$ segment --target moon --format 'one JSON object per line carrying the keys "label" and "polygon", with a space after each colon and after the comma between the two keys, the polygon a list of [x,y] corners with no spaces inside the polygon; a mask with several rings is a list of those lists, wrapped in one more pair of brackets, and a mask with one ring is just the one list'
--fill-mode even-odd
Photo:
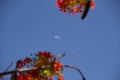
{"label": "moon", "polygon": [[61,37],[57,35],[56,36],[55,34],[54,39],[61,39]]}

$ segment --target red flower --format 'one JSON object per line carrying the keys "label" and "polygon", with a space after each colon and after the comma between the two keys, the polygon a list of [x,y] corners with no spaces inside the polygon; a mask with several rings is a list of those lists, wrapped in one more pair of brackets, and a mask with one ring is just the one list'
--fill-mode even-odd
{"label": "red flower", "polygon": [[53,64],[54,68],[53,68],[55,72],[57,72],[61,69],[63,65],[59,62],[54,62],[54,66]]}
{"label": "red flower", "polygon": [[28,74],[24,77],[26,77],[26,80],[30,80],[32,77],[32,75],[30,74]]}
{"label": "red flower", "polygon": [[32,61],[31,58],[26,57],[23,61],[24,64],[28,63]]}
{"label": "red flower", "polygon": [[90,5],[91,9],[94,9],[95,5],[95,4],[93,0],[91,0]]}
{"label": "red flower", "polygon": [[51,80],[53,80],[51,76],[50,79]]}
{"label": "red flower", "polygon": [[18,60],[17,63],[16,68],[20,68],[27,64],[28,63],[32,61],[30,58],[27,57],[23,60]]}
{"label": "red flower", "polygon": [[58,76],[58,80],[64,80],[63,74],[59,74]]}
{"label": "red flower", "polygon": [[17,80],[24,80],[24,77],[22,75],[18,75],[17,78]]}
{"label": "red flower", "polygon": [[39,54],[37,55],[49,58],[53,57],[54,56],[50,54],[52,53],[46,51],[42,52],[41,51],[37,53]]}
{"label": "red flower", "polygon": [[24,64],[22,60],[18,60],[17,63],[16,68],[21,68]]}

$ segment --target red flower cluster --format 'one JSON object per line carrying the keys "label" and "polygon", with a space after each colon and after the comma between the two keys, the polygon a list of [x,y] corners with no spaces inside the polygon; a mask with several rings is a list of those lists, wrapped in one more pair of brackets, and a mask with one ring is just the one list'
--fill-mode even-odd
{"label": "red flower cluster", "polygon": [[[82,10],[84,6],[87,2],[87,0],[57,0],[56,3],[56,4],[60,9],[60,11],[66,12],[74,14],[80,12],[82,12]],[[93,0],[89,0],[92,1],[90,3],[90,7],[93,9],[95,5]]]}
{"label": "red flower cluster", "polygon": [[28,63],[32,61],[31,58],[26,57],[24,60],[18,60],[17,63],[16,68],[20,68],[24,66]]}
{"label": "red flower cluster", "polygon": [[57,76],[57,80],[64,80],[63,75],[63,73],[61,73],[63,66],[57,59],[56,57],[51,54],[51,53],[46,51],[42,52],[41,51],[37,53],[33,59],[29,58],[28,57],[23,60],[18,60],[17,64],[17,68],[25,67],[23,68],[28,67],[25,65],[32,64],[31,67],[35,67],[36,69],[37,70],[32,70],[28,71],[20,72],[17,73],[17,80],[52,80],[52,76]]}
{"label": "red flower cluster", "polygon": [[25,75],[19,75],[17,76],[17,80],[32,80],[32,75],[31,74],[27,74]]}
{"label": "red flower cluster", "polygon": [[45,52],[40,51],[39,53],[38,51],[38,55],[41,56],[49,58],[53,57],[53,54],[52,56],[50,52],[43,51]]}
{"label": "red flower cluster", "polygon": [[63,65],[59,62],[54,62],[53,66],[55,66],[53,68],[54,72],[58,72],[62,67]]}

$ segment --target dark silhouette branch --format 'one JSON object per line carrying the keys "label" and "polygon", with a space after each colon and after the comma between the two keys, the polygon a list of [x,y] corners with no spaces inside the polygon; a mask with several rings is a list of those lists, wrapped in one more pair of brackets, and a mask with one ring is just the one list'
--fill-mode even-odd
{"label": "dark silhouette branch", "polygon": [[79,68],[75,66],[71,65],[65,65],[62,67],[73,68],[71,69],[76,69],[82,77],[82,80],[86,80],[83,74]]}
{"label": "dark silhouette branch", "polygon": [[90,7],[90,1],[92,0],[88,0],[84,7],[84,9],[82,13],[81,17],[82,21],[87,15]]}

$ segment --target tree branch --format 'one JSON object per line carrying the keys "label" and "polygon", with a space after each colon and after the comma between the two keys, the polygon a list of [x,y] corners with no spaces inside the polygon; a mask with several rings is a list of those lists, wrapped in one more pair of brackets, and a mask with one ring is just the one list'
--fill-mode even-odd
{"label": "tree branch", "polygon": [[62,67],[68,67],[69,68],[76,69],[82,77],[82,80],[86,80],[83,74],[79,68],[75,66],[71,65],[65,65]]}
{"label": "tree branch", "polygon": [[5,72],[1,73],[0,72],[0,76],[7,75],[14,73],[27,71],[34,70],[38,69],[34,67],[33,68],[29,68],[21,69],[17,69]]}
{"label": "tree branch", "polygon": [[[0,76],[8,75],[14,73],[27,71],[34,70],[38,69],[39,68],[34,67],[32,68],[27,68],[21,69],[17,69],[5,72],[0,73]],[[83,74],[79,68],[75,66],[71,65],[63,65],[63,67],[69,68],[76,69],[82,77],[82,80],[86,80]],[[45,69],[47,67],[43,66],[40,68],[39,69]]]}

